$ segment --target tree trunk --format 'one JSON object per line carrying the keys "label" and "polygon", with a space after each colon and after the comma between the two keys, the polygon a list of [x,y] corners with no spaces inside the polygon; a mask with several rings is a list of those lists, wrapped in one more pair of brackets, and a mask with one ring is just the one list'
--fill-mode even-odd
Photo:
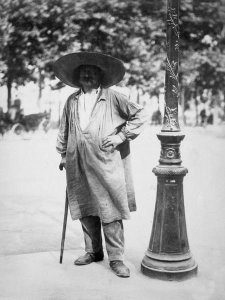
{"label": "tree trunk", "polygon": [[139,103],[140,105],[140,96],[139,87],[137,90],[137,101],[136,99],[138,105]]}
{"label": "tree trunk", "polygon": [[39,72],[38,81],[38,89],[39,89],[37,102],[37,106],[40,112],[41,106],[41,102],[40,104],[42,96],[43,84],[43,77],[41,68],[38,68],[38,74]]}
{"label": "tree trunk", "polygon": [[199,125],[198,110],[198,99],[197,101],[198,93],[198,88],[195,93],[195,111],[196,119],[195,126],[198,126]]}
{"label": "tree trunk", "polygon": [[223,90],[224,100],[223,98],[224,102],[224,110],[223,121],[225,121],[225,90]]}
{"label": "tree trunk", "polygon": [[8,94],[7,97],[7,108],[9,111],[10,106],[11,108],[12,102],[12,82],[11,78],[8,78],[7,83],[7,90]]}

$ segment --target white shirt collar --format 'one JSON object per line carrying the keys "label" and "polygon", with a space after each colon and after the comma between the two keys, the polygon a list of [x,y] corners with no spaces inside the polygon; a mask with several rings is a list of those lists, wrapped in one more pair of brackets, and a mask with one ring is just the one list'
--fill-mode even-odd
{"label": "white shirt collar", "polygon": [[93,95],[97,95],[100,91],[101,87],[100,89],[100,85],[97,89],[92,89],[92,91],[88,93],[84,93],[84,92],[81,88],[81,95],[89,94]]}

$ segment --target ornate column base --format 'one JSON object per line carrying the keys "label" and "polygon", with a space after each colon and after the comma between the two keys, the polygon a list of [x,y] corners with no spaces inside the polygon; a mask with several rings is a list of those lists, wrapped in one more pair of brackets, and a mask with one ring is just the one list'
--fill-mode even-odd
{"label": "ornate column base", "polygon": [[183,179],[188,171],[185,167],[181,166],[180,149],[179,151],[180,143],[185,136],[179,132],[162,132],[157,135],[161,142],[162,149],[158,166],[152,170],[157,177],[157,191],[155,209],[151,236],[149,246],[141,264],[141,269],[144,274],[156,278],[166,280],[182,280],[197,274],[197,265],[193,259],[189,247],[186,226],[184,201],[183,192]]}
{"label": "ornate column base", "polygon": [[[150,277],[151,277],[163,280],[174,280],[178,281],[186,279],[197,275],[197,265],[191,256],[187,259],[177,261],[172,257],[170,257],[171,261],[162,260],[158,260],[154,258],[151,257],[151,252],[147,251],[145,256],[142,261],[141,265],[141,269],[143,273],[144,274]],[[181,257],[178,259],[182,259]]]}

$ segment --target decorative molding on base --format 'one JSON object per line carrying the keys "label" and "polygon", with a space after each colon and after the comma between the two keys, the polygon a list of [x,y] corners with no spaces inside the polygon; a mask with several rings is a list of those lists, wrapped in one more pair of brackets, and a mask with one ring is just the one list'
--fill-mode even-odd
{"label": "decorative molding on base", "polygon": [[147,256],[145,256],[142,261],[141,265],[141,269],[144,275],[146,275],[153,278],[170,281],[179,281],[187,279],[196,276],[198,271],[198,267],[196,263],[193,259],[192,257],[186,260],[178,261],[163,261],[152,259]]}

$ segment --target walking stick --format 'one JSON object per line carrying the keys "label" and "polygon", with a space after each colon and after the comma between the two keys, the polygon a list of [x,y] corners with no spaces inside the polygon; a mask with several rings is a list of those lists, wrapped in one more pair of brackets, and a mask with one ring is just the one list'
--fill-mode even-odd
{"label": "walking stick", "polygon": [[62,264],[63,256],[64,249],[64,245],[66,233],[67,220],[68,212],[68,201],[67,190],[66,193],[65,205],[64,218],[63,224],[62,235],[61,243],[60,260],[60,264]]}
{"label": "walking stick", "polygon": [[[67,189],[66,191],[65,205],[64,216],[63,224],[62,235],[61,243],[60,260],[60,264],[62,264],[64,248],[65,237],[66,233],[67,220],[68,212],[68,200]],[[64,167],[62,163],[60,163],[59,168],[62,171]]]}

